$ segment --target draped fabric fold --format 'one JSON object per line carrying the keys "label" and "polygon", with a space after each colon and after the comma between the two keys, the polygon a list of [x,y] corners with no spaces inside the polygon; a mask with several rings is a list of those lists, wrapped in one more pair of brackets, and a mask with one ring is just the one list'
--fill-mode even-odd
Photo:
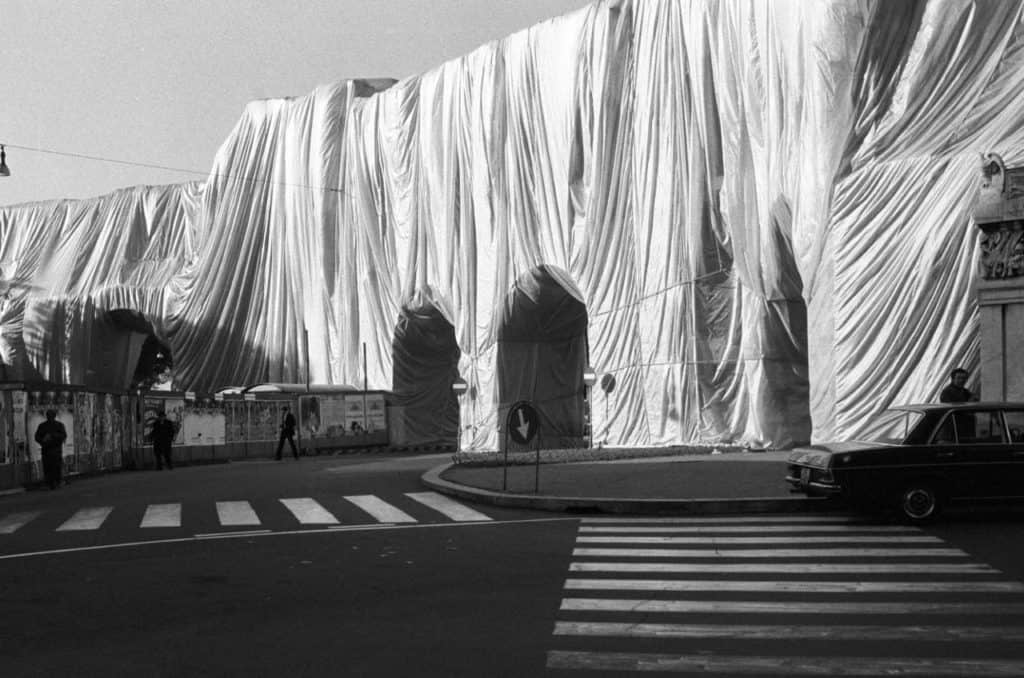
{"label": "draped fabric fold", "polygon": [[[221,147],[206,180],[179,185],[129,188],[93,198],[0,207],[0,363],[7,379],[41,379],[108,387],[123,386],[139,348],[138,328],[111,321],[110,311],[136,312],[173,352],[177,383],[194,390],[265,381],[392,385],[412,404],[429,393],[451,395],[442,382],[461,374],[469,388],[460,402],[463,449],[497,447],[502,394],[519,364],[500,345],[509,295],[522,278],[542,269],[575,301],[586,322],[585,357],[598,375],[613,374],[617,387],[590,400],[594,439],[608,444],[660,445],[702,442],[771,446],[857,435],[874,412],[894,403],[934,399],[952,365],[978,366],[978,321],[974,293],[977,240],[970,216],[982,153],[998,152],[1009,165],[1024,163],[1024,1],[791,0],[732,2],[713,0],[605,0],[513,35],[405,80],[348,80],[320,87],[305,97],[251,102]],[[396,334],[425,337],[416,319],[450,322],[459,357],[457,372],[440,363],[417,392],[415,370],[396,370]],[[581,432],[574,399],[567,440]],[[410,359],[431,354],[408,346]]]}

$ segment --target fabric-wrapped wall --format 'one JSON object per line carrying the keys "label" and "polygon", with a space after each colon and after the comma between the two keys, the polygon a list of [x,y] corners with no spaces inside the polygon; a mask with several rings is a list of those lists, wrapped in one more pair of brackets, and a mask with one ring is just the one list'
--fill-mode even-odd
{"label": "fabric-wrapped wall", "polygon": [[872,414],[891,404],[935,398],[951,365],[977,366],[979,348],[974,283],[977,241],[970,215],[982,152],[999,152],[1009,165],[1024,163],[1022,2],[1018,1],[754,0],[607,0],[520,32],[405,81],[348,81],[322,87],[303,98],[252,102],[221,149],[206,181],[174,186],[127,189],[97,198],[15,206],[0,210],[0,354],[7,376],[88,383],[104,373],[95,318],[112,309],[137,310],[172,349],[181,386],[198,390],[231,384],[306,381],[303,328],[309,331],[308,371],[314,383],[362,383],[362,345],[367,345],[370,385],[387,388],[392,379],[392,342],[401,310],[426,289],[444,299],[461,353],[459,372],[471,387],[462,400],[463,448],[496,448],[499,406],[497,342],[507,298],[520,276],[542,265],[563,272],[586,306],[590,363],[599,374],[615,374],[617,389],[593,394],[594,438],[612,444],[657,445],[703,441],[777,446],[858,434]]}

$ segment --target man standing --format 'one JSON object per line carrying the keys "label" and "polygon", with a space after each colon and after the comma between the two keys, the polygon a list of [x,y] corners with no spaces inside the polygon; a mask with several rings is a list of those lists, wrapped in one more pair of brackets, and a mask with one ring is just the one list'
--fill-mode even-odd
{"label": "man standing", "polygon": [[66,429],[62,423],[56,420],[57,411],[50,409],[45,412],[46,420],[37,427],[34,438],[41,447],[42,453],[42,461],[45,479],[51,490],[57,489],[61,481],[63,459],[62,446],[67,437]]}
{"label": "man standing", "polygon": [[951,403],[977,401],[978,397],[965,387],[968,376],[967,370],[960,368],[954,368],[950,374],[950,384],[945,387],[940,395],[940,402]]}
{"label": "man standing", "polygon": [[172,444],[177,432],[177,428],[174,423],[166,418],[166,413],[162,410],[157,413],[157,419],[153,425],[151,435],[157,470],[161,470],[164,462],[169,470],[173,469],[172,458]]}
{"label": "man standing", "polygon": [[285,440],[289,442],[295,459],[298,460],[299,456],[294,439],[296,424],[295,416],[290,412],[288,406],[282,407],[283,417],[280,427],[280,434],[279,441],[276,452],[276,460],[281,460],[283,448]]}

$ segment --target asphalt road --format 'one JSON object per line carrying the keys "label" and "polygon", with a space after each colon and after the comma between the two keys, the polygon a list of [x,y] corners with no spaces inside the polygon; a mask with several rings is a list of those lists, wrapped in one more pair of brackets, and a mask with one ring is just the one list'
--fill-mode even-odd
{"label": "asphalt road", "polygon": [[[892,675],[953,676],[1024,675],[1024,517],[1018,512],[960,513],[924,530],[849,515],[688,517],[570,516],[461,504],[467,512],[425,505],[418,475],[444,458],[329,457],[325,458],[127,474],[84,480],[61,490],[0,498],[0,532],[13,515],[39,514],[0,536],[0,676],[584,676],[637,675],[653,670],[681,675]],[[260,523],[243,527],[221,524],[217,502],[247,503]],[[140,528],[150,505],[180,503],[179,526]],[[60,530],[83,507],[112,509],[95,529]],[[365,511],[381,508],[365,496],[405,513],[409,522],[383,522]],[[291,504],[281,500],[311,498],[327,515]]]}

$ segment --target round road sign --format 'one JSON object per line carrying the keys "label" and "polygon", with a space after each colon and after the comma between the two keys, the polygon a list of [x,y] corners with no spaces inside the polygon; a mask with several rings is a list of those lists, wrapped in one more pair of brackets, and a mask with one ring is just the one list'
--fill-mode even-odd
{"label": "round road sign", "polygon": [[539,429],[539,416],[531,404],[525,401],[521,401],[514,404],[509,411],[506,423],[508,433],[515,443],[524,445],[530,443]]}

